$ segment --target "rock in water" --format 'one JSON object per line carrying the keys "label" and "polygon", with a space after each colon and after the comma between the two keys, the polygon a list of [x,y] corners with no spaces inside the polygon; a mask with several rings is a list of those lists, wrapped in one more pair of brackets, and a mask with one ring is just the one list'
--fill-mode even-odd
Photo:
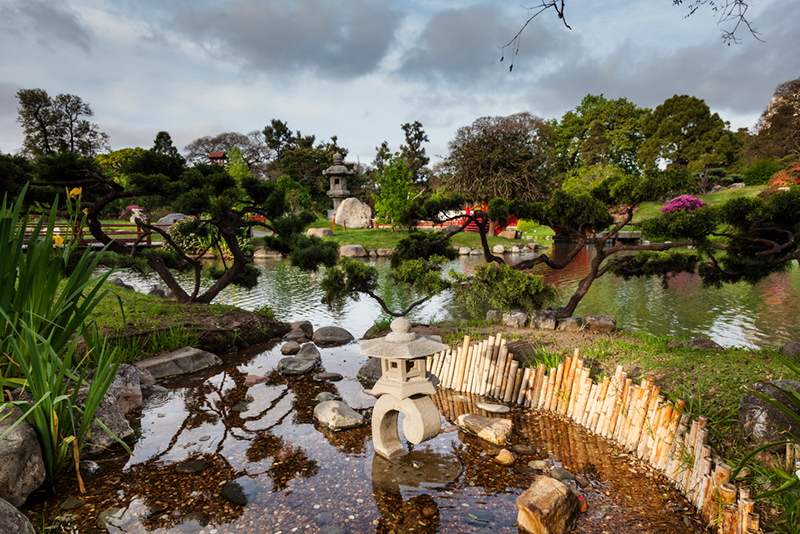
{"label": "rock in water", "polygon": [[541,476],[536,479],[532,486],[516,499],[519,510],[517,521],[520,527],[526,531],[538,534],[559,534],[570,532],[578,516],[581,505],[577,495],[560,482],[552,478]]}
{"label": "rock in water", "polygon": [[320,424],[329,428],[335,431],[339,431],[360,426],[365,423],[363,416],[351,408],[345,402],[335,400],[320,403],[314,409],[314,416]]}
{"label": "rock in water", "polygon": [[491,443],[502,446],[510,436],[512,431],[512,423],[511,419],[491,418],[473,414],[463,414],[458,417],[457,422],[462,429],[466,430]]}
{"label": "rock in water", "polygon": [[501,449],[500,451],[494,459],[495,462],[501,465],[508,466],[513,464],[516,458],[514,454],[510,451],[506,449]]}
{"label": "rock in water", "polygon": [[317,329],[314,333],[312,338],[315,344],[321,347],[327,347],[343,345],[348,343],[354,340],[353,335],[343,328],[332,326],[328,326]]}
{"label": "rock in water", "polygon": [[277,370],[281,375],[288,376],[298,376],[309,372],[316,368],[319,364],[319,360],[310,359],[306,359],[295,357],[289,357],[283,358],[278,362]]}

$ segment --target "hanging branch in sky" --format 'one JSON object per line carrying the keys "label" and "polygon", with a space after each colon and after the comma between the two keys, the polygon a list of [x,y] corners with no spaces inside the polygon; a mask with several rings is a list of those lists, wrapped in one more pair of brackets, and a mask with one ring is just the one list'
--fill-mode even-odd
{"label": "hanging branch in sky", "polygon": [[[685,2],[689,10],[687,17],[692,16],[703,6],[707,5],[718,15],[716,23],[722,27],[722,40],[728,44],[741,42],[740,36],[743,26],[756,39],[763,42],[758,33],[747,18],[747,13],[751,0],[690,0]],[[521,37],[528,25],[539,15],[551,8],[567,29],[572,29],[566,20],[565,9],[567,0],[541,0],[540,4],[526,9],[528,13],[527,18],[522,26],[509,42],[500,47],[501,51],[501,62],[504,61],[507,48],[511,51],[509,71],[513,71],[514,59],[519,52]],[[685,0],[673,0],[673,5],[683,5]]]}

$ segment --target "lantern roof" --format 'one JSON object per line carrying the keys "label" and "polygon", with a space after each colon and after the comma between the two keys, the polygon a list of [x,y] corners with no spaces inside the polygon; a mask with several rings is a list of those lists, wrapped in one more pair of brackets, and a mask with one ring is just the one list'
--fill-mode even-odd
{"label": "lantern roof", "polygon": [[417,334],[411,331],[411,323],[405,317],[400,317],[391,322],[391,331],[387,336],[369,340],[364,340],[360,342],[361,355],[387,359],[398,359],[402,360],[422,358],[450,348],[442,342],[439,336],[426,336]]}

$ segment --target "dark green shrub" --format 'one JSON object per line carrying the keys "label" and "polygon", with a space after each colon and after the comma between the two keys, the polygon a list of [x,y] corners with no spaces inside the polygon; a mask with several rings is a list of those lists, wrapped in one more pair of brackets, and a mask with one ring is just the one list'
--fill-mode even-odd
{"label": "dark green shrub", "polygon": [[756,161],[744,171],[744,183],[749,186],[767,184],[772,176],[772,175],[781,170],[783,166],[771,159],[767,158]]}

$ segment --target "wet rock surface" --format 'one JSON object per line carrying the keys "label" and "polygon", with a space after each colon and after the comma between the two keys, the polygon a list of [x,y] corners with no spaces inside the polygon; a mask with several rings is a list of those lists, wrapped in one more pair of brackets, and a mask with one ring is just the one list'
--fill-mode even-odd
{"label": "wet rock surface", "polygon": [[[459,414],[481,412],[473,403],[489,399],[440,390],[433,398],[445,420],[443,433],[419,446],[445,457],[455,457],[462,467],[453,480],[432,486],[401,484],[387,488],[375,483],[370,425],[336,433],[314,424],[315,398],[324,393],[340,396],[350,407],[367,415],[377,399],[365,394],[355,376],[366,358],[360,357],[356,346],[320,350],[322,369],[345,376],[339,383],[315,382],[310,375],[289,378],[273,371],[282,357],[279,348],[237,354],[222,366],[202,372],[199,377],[176,377],[163,382],[169,392],[146,399],[137,425],[140,429],[132,458],[117,448],[96,459],[103,469],[80,498],[87,503],[65,524],[55,520],[64,514],[57,505],[77,490],[73,472],[67,472],[55,482],[58,499],[48,497],[46,492],[35,492],[22,510],[38,524],[58,524],[67,531],[104,534],[110,530],[97,524],[100,514],[107,511],[101,524],[113,524],[116,532],[158,532],[162,534],[209,531],[208,524],[220,533],[305,532],[394,533],[411,532],[480,532],[496,534],[518,534],[516,500],[538,476],[548,475],[551,467],[562,467],[590,482],[583,491],[589,511],[579,516],[575,532],[588,534],[645,533],[694,534],[698,525],[684,499],[662,478],[595,435],[568,423],[515,408],[506,416],[513,421],[514,433],[503,447],[516,452],[523,446],[534,452],[508,466],[498,465],[484,447],[488,443],[454,426]],[[244,491],[246,506],[221,496],[222,487],[228,483],[253,481],[258,490]],[[210,465],[200,472],[177,473],[176,466],[200,458]],[[265,375],[268,381],[252,389],[244,386],[247,375]],[[528,461],[542,461],[547,469],[527,468]],[[425,472],[426,464],[407,467],[411,473]]]}

